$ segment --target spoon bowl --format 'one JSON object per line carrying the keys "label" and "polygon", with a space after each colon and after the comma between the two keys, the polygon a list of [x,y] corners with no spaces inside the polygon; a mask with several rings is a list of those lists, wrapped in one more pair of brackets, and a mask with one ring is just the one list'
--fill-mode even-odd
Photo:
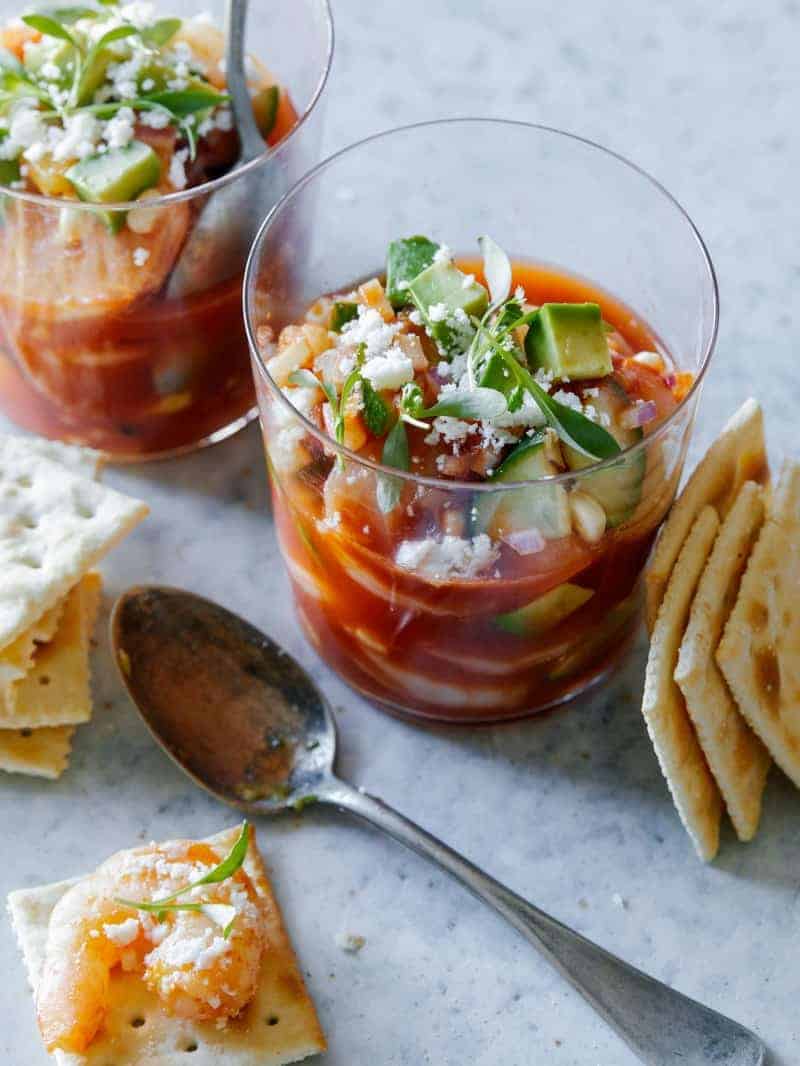
{"label": "spoon bowl", "polygon": [[273,641],[237,615],[190,593],[161,586],[133,587],[117,600],[111,619],[112,641],[123,680],[149,729],[168,754],[203,788],[229,803],[253,812],[276,813],[312,802],[332,780],[336,743],[335,721],[326,700],[300,666]]}
{"label": "spoon bowl", "polygon": [[760,1039],[743,1026],[662,984],[556,921],[390,807],[334,776],[336,732],[333,716],[325,700],[305,671],[280,646],[238,616],[193,594],[163,587],[138,587],[125,592],[116,605],[111,619],[112,643],[124,682],[152,733],[165,750],[196,782],[225,802],[257,814],[302,809],[316,801],[357,816],[440,866],[506,920],[562,974],[648,1066],[763,1066],[766,1050]]}

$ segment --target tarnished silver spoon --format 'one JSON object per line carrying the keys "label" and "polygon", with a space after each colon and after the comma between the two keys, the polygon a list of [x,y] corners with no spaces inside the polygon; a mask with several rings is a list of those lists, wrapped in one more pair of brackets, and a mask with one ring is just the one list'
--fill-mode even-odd
{"label": "tarnished silver spoon", "polygon": [[[268,187],[273,175],[263,165],[235,178],[209,196],[194,223],[171,274],[167,289],[169,298],[185,297],[199,291],[207,291],[215,285],[241,273],[257,229],[276,197]],[[248,0],[228,0],[226,19],[226,84],[241,149],[234,170],[257,158],[268,149],[256,121],[247,81],[245,40]]]}
{"label": "tarnished silver spoon", "polygon": [[113,645],[124,682],[151,732],[171,757],[199,784],[220,799],[253,814],[274,814],[319,803],[356,815],[437,864],[509,922],[566,978],[647,1065],[659,1066],[759,1066],[765,1061],[765,1046],[752,1032],[637,970],[545,914],[379,800],[351,786],[334,775],[336,732],[333,716],[322,694],[298,663],[255,627],[216,604],[179,590],[155,586],[129,589],[116,603],[111,623]]}

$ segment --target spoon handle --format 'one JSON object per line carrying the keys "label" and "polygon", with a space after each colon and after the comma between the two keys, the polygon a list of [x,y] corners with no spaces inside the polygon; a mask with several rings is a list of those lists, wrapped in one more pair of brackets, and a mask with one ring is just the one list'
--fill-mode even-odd
{"label": "spoon handle", "polygon": [[501,915],[542,954],[595,1009],[647,1066],[709,1066],[762,1066],[766,1051],[760,1040],[746,1028],[666,986],[579,935],[527,902],[430,834],[377,799],[339,781],[318,799],[355,815],[382,830],[406,846],[435,862]]}
{"label": "spoon handle", "polygon": [[248,0],[227,0],[228,4],[226,24],[227,30],[226,53],[226,84],[241,144],[240,163],[246,162],[259,156],[265,151],[265,143],[255,119],[246,74],[246,50],[245,46]]}

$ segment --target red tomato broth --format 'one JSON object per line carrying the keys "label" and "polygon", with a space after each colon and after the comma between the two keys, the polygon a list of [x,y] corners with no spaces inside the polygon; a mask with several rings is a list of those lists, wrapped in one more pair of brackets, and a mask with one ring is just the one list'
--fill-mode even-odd
{"label": "red tomato broth", "polygon": [[[677,477],[664,477],[658,445],[648,450],[644,483],[648,492],[627,522],[607,532],[598,546],[586,545],[577,534],[548,542],[542,551],[525,557],[502,543],[498,559],[488,572],[477,577],[434,580],[403,569],[394,562],[395,549],[402,540],[423,538],[432,532],[431,514],[421,506],[408,513],[404,504],[382,517],[374,503],[374,473],[366,474],[364,491],[336,497],[340,520],[334,529],[325,524],[324,463],[315,477],[284,477],[271,468],[273,506],[280,545],[286,558],[301,625],[321,656],[358,690],[389,709],[434,720],[458,722],[498,721],[527,715],[567,699],[602,674],[632,636],[638,623],[639,579],[655,535],[674,495]],[[529,301],[595,301],[633,350],[661,350],[654,336],[630,310],[584,281],[539,266],[515,264],[514,283],[523,285]],[[588,602],[548,631],[527,637],[500,628],[496,616],[513,612],[567,581],[594,592]],[[676,401],[660,375],[623,357],[615,357],[614,365],[632,396],[657,403],[659,423],[675,409]],[[469,492],[442,480],[440,492],[457,497]],[[478,262],[459,260],[461,269],[481,276]],[[364,452],[377,459],[374,446]]]}

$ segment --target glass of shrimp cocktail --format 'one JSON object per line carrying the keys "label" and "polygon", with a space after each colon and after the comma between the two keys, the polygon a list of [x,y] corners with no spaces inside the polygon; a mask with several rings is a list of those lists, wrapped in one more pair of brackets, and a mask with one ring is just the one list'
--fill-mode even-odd
{"label": "glass of shrimp cocktail", "polygon": [[42,5],[19,17],[19,6],[3,0],[0,4],[0,413],[38,434],[92,446],[121,461],[176,453],[219,440],[243,426],[255,413],[255,398],[241,310],[241,286],[246,257],[263,215],[315,160],[320,136],[320,98],[331,59],[332,33],[327,0],[270,0],[251,12],[246,40],[248,82],[264,152],[239,166],[240,146],[226,90],[224,0],[196,7],[181,0],[89,0],[79,6]]}
{"label": "glass of shrimp cocktail", "polygon": [[320,654],[354,687],[387,709],[418,717],[455,722],[488,722],[528,715],[572,697],[603,676],[634,633],[639,619],[641,574],[656,532],[674,496],[717,323],[716,284],[707,252],[687,215],[658,184],[620,157],[582,140],[545,128],[496,121],[457,120],[401,129],[364,141],[319,166],[287,195],[267,219],[251,255],[245,282],[246,314],[278,534],[303,629]]}

